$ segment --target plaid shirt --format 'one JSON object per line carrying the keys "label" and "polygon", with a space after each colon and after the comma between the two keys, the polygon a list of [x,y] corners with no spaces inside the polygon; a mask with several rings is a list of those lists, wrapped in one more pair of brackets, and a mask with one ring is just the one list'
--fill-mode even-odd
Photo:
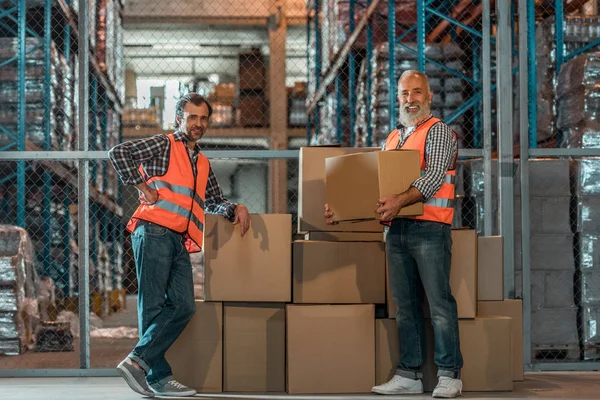
{"label": "plaid shirt", "polygon": [[[425,201],[427,201],[435,195],[442,186],[446,172],[454,167],[454,163],[458,150],[458,143],[450,127],[445,123],[440,121],[431,127],[426,139],[425,157],[426,167],[425,173],[411,185],[420,191]],[[397,148],[401,148],[417,127],[429,120],[432,116],[430,116],[419,123],[414,127],[398,127],[400,141]]]}
{"label": "plaid shirt", "polygon": [[[135,185],[145,182],[138,168],[140,164],[149,177],[164,175],[168,168],[170,149],[170,141],[166,135],[157,135],[151,137],[122,143],[112,148],[109,152],[109,157],[123,184],[128,185]],[[221,215],[230,221],[234,221],[236,204],[225,199],[221,189],[211,167],[209,171],[205,197],[205,212]],[[189,150],[193,170],[195,175],[197,157],[200,152],[200,146],[196,143],[192,155]],[[177,131],[173,134],[174,140],[183,142],[187,148],[188,141],[182,133]]]}

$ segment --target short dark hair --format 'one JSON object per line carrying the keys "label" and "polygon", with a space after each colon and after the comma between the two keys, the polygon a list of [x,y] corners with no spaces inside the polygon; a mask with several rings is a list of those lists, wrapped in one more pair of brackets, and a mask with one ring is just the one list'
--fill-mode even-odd
{"label": "short dark hair", "polygon": [[211,105],[206,98],[196,93],[189,93],[179,98],[176,104],[175,128],[179,128],[179,123],[177,120],[177,118],[183,119],[183,111],[185,107],[189,102],[197,106],[201,106],[202,104],[206,104],[208,111],[209,118],[212,114],[213,110]]}

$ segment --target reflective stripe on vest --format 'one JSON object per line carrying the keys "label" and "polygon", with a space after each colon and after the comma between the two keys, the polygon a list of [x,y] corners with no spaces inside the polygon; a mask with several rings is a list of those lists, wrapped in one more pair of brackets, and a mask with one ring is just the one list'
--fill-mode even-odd
{"label": "reflective stripe on vest", "polygon": [[188,252],[196,252],[201,251],[205,216],[205,196],[210,166],[208,161],[204,155],[198,154],[196,165],[196,176],[194,176],[192,165],[186,146],[183,142],[175,141],[173,135],[167,135],[170,143],[168,168],[165,174],[159,177],[146,177],[141,166],[140,168],[149,186],[158,191],[158,201],[151,205],[140,205],[132,217],[128,225],[128,230],[133,231],[137,225],[136,220],[145,220],[165,227],[183,234],[186,239],[185,245]]}
{"label": "reflective stripe on vest", "polygon": [[[455,179],[455,170],[449,170],[445,174],[442,185],[435,195],[423,204],[424,211],[423,215],[412,217],[403,217],[406,218],[451,224],[453,219],[454,211]],[[442,121],[434,117],[430,118],[417,127],[405,141],[400,148],[405,149],[418,150],[420,154],[420,167],[422,177],[425,173],[426,166],[425,155],[425,151],[427,135],[433,126]],[[394,130],[388,135],[385,146],[385,150],[393,150],[397,149],[400,143],[400,131]]]}

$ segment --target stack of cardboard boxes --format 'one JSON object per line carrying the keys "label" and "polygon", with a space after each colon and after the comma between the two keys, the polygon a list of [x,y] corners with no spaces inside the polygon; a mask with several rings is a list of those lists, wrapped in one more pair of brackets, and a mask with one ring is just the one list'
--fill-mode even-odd
{"label": "stack of cardboard boxes", "polygon": [[[294,394],[368,393],[374,385],[387,381],[395,371],[399,342],[394,316],[395,308],[387,283],[383,227],[375,220],[361,220],[375,207],[348,209],[336,199],[335,191],[354,191],[357,197],[368,190],[361,191],[342,183],[350,175],[354,185],[368,184],[370,178],[377,182],[369,189],[375,197],[386,193],[388,182],[396,186],[398,180],[389,179],[389,162],[394,157],[408,159],[401,173],[409,184],[410,174],[420,173],[410,152],[388,152],[394,155],[363,148],[309,147],[300,150],[300,193],[298,226],[305,239],[292,242],[291,215],[252,215],[251,230],[241,239],[239,229],[219,216],[207,216],[205,227],[205,301],[198,301],[196,315],[167,355],[177,379],[202,392],[286,392]],[[520,301],[503,300],[502,242],[500,238],[478,238],[474,230],[454,230],[451,284],[459,309],[461,345],[465,363],[463,371],[464,391],[512,390],[513,380],[521,380],[523,374]],[[429,322],[427,332],[427,363],[424,381],[427,390],[432,390],[436,382],[433,358],[433,331]],[[329,201],[340,220],[347,211],[356,221],[325,225],[323,205]],[[420,204],[410,215],[422,213]],[[355,174],[363,170],[362,178]]]}

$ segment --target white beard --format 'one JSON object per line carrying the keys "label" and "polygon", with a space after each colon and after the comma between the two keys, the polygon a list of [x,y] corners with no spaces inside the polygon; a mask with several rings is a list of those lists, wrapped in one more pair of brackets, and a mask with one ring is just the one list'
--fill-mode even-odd
{"label": "white beard", "polygon": [[430,111],[430,104],[428,103],[418,105],[421,108],[415,113],[411,113],[407,111],[406,106],[408,105],[400,106],[399,111],[399,121],[403,126],[408,127],[412,127],[429,115]]}

